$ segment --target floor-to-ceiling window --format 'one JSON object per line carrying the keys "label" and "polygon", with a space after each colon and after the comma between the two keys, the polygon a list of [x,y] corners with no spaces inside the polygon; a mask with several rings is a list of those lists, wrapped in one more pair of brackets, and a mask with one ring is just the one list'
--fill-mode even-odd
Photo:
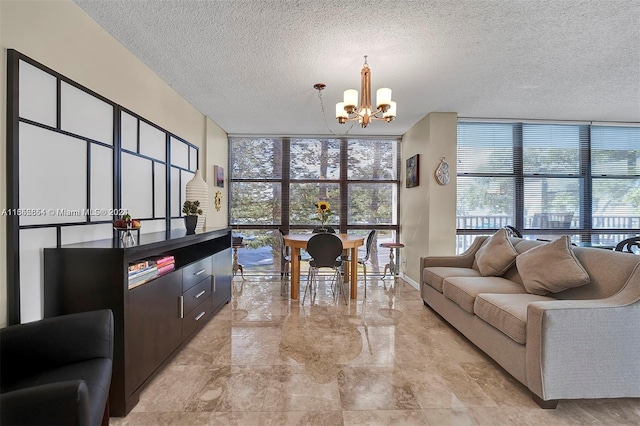
{"label": "floor-to-ceiling window", "polygon": [[372,273],[379,272],[388,259],[388,252],[378,252],[378,243],[397,240],[399,206],[398,199],[400,156],[398,138],[374,138],[249,137],[231,136],[230,141],[230,222],[235,234],[242,235],[245,246],[238,250],[239,260],[247,273],[262,273],[271,274],[280,272],[280,251],[275,233],[280,229],[285,233],[307,233],[320,224],[315,204],[319,201],[328,201],[332,213],[326,223],[337,231],[366,236],[370,230],[377,229],[378,235],[374,248]]}
{"label": "floor-to-ceiling window", "polygon": [[610,126],[612,125],[459,121],[458,126],[458,180],[457,217],[458,251],[466,249],[475,236],[489,234],[506,225],[515,226],[526,238],[551,239],[562,234],[570,235],[573,241],[611,245],[620,240],[640,233],[640,126]]}

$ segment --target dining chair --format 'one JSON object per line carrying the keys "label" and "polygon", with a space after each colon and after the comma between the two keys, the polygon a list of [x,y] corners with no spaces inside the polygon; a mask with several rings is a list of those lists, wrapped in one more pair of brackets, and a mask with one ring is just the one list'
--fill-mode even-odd
{"label": "dining chair", "polygon": [[287,285],[289,277],[289,271],[291,259],[291,256],[289,252],[289,248],[284,243],[284,236],[282,230],[278,229],[275,233],[279,245],[281,266],[280,272],[281,278],[281,296],[285,296],[287,293]]}
{"label": "dining chair", "polygon": [[366,263],[369,259],[371,255],[372,248],[374,244],[376,238],[377,232],[376,230],[372,230],[368,235],[366,242],[366,253],[364,257],[358,260],[358,264],[363,265],[364,285],[364,297],[367,298],[367,277],[366,270],[367,272]]}
{"label": "dining chair", "polygon": [[628,238],[623,240],[618,243],[615,248],[615,251],[625,252],[629,253],[640,254],[640,236]]}
{"label": "dining chair", "polygon": [[343,249],[343,245],[341,240],[337,235],[329,233],[320,233],[312,236],[308,241],[306,250],[310,256],[307,280],[302,303],[304,304],[308,290],[312,304],[317,290],[317,278],[320,268],[330,268],[334,271],[333,276],[332,288],[335,299],[338,283],[345,298],[345,303],[348,303],[347,298],[346,291],[340,272],[342,265],[342,261],[341,257]]}

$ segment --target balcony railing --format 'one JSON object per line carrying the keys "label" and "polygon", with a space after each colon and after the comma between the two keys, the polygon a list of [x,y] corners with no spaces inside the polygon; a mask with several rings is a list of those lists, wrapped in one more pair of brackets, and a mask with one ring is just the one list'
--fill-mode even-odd
{"label": "balcony railing", "polygon": [[[570,226],[557,226],[557,223],[541,221],[539,217],[532,215],[525,218],[525,229],[521,230],[525,239],[549,239],[562,233],[571,235],[573,242],[579,242],[586,233],[591,243],[614,246],[620,241],[626,238],[640,234],[640,216],[593,216],[591,232],[587,232],[581,228],[579,217],[573,217],[570,221]],[[480,230],[487,229],[486,233],[461,234],[457,236],[457,253],[461,253],[467,249],[478,235],[490,235],[496,229],[509,225],[515,226],[515,221],[509,215],[500,215],[484,216],[457,216],[457,228],[467,230]],[[619,230],[629,230],[629,233],[620,233]],[[608,232],[604,230],[616,230],[617,232]]]}

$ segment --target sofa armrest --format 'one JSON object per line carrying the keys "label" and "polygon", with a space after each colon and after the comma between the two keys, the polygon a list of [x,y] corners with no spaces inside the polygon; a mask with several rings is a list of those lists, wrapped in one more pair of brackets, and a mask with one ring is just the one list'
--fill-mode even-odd
{"label": "sofa armrest", "polygon": [[10,425],[90,425],[90,409],[88,388],[85,382],[80,379],[36,386],[0,394],[0,424]]}
{"label": "sofa armrest", "polygon": [[106,358],[113,359],[113,345],[114,321],[112,312],[108,310],[100,310],[48,318],[30,323],[16,325],[0,329],[0,379],[2,384],[11,383],[15,378],[27,377],[56,367],[94,358]]}
{"label": "sofa armrest", "polygon": [[474,240],[469,248],[463,253],[459,255],[443,256],[429,256],[420,258],[420,272],[419,276],[422,277],[422,270],[426,267],[436,266],[437,267],[452,267],[471,268],[474,262],[476,253],[489,236],[477,236]]}
{"label": "sofa armrest", "polygon": [[640,397],[640,363],[638,356],[640,352],[640,340],[637,335],[640,324],[640,267],[636,269],[623,289],[613,297],[597,300],[564,300],[535,302],[528,305],[526,347],[527,386],[543,400],[615,397]]}

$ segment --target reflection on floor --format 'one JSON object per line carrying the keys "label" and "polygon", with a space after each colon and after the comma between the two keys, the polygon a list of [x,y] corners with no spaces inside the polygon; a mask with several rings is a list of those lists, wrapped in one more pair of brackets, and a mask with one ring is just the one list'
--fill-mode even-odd
{"label": "reflection on floor", "polygon": [[390,280],[369,279],[368,299],[363,301],[363,288],[360,282],[359,298],[346,306],[342,297],[335,301],[328,284],[321,280],[313,306],[280,296],[280,282],[261,278],[242,280],[238,277],[234,281],[233,301],[219,312],[155,378],[143,391],[139,403],[126,418],[111,418],[110,425],[390,425],[561,425],[603,424],[608,425],[640,425],[640,399],[561,401],[556,410],[542,410],[532,400],[528,391],[423,304],[418,291],[401,281],[395,287]]}

